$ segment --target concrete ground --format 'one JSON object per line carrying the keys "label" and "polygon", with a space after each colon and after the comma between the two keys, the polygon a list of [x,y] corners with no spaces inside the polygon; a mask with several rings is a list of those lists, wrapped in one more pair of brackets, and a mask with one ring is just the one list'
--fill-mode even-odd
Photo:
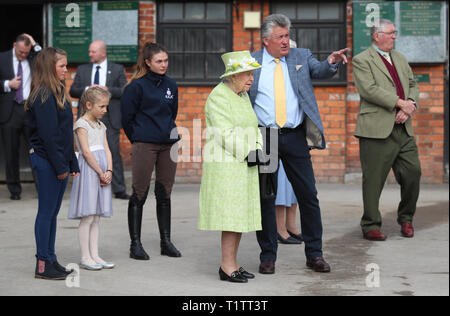
{"label": "concrete ground", "polygon": [[[154,195],[149,196],[144,212],[142,242],[151,258],[150,262],[129,259],[129,239],[127,221],[127,201],[113,199],[114,215],[111,219],[101,219],[100,255],[106,260],[115,262],[117,266],[113,270],[91,271],[81,270],[79,275],[67,281],[50,281],[34,279],[35,256],[34,224],[37,207],[37,195],[32,184],[25,184],[22,201],[11,201],[5,185],[0,185],[0,295],[108,295],[259,296],[360,295],[366,296],[383,295],[404,296],[449,295],[449,185],[422,185],[415,221],[416,235],[413,239],[406,239],[400,236],[395,214],[400,194],[398,185],[387,185],[381,199],[381,209],[383,213],[383,232],[389,236],[386,242],[371,242],[363,239],[359,226],[362,209],[361,185],[318,184],[318,188],[324,227],[324,258],[331,264],[332,272],[327,274],[315,273],[305,267],[304,245],[280,245],[275,275],[262,275],[257,273],[259,262],[259,247],[254,233],[244,234],[239,251],[238,263],[257,275],[245,285],[219,281],[218,270],[220,263],[220,232],[197,231],[198,200],[199,184],[175,184],[172,197],[173,212],[172,226],[174,243],[183,254],[183,258],[171,258],[159,255],[159,234],[156,220]],[[80,258],[77,236],[78,221],[66,219],[71,185],[69,184],[59,216],[56,250],[60,264],[78,263]]]}

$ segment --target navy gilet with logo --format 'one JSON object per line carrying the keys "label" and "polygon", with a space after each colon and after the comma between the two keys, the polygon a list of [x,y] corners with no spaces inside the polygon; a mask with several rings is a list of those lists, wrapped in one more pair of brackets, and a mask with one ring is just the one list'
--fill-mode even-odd
{"label": "navy gilet with logo", "polygon": [[125,87],[121,100],[122,124],[125,132],[131,143],[138,142],[161,144],[168,144],[177,142],[180,138],[176,130],[176,126],[175,122],[178,109],[178,87],[174,80],[165,75],[160,75],[150,72],[144,76],[135,80]]}

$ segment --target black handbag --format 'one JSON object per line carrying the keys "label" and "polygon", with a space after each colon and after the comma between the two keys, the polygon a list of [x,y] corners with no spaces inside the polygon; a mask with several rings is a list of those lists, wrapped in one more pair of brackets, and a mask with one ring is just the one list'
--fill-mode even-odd
{"label": "black handbag", "polygon": [[276,198],[277,190],[277,172],[265,172],[263,171],[267,171],[268,167],[269,166],[259,166],[259,177],[260,195],[260,199]]}

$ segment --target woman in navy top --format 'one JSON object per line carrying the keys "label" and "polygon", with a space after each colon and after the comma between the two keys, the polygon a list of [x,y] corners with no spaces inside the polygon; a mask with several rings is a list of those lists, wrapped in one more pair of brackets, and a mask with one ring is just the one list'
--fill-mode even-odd
{"label": "woman in navy top", "polygon": [[178,108],[178,89],[175,81],[166,76],[168,64],[168,53],[166,49],[157,43],[146,43],[139,56],[136,71],[131,80],[124,90],[121,99],[122,124],[124,130],[132,145],[132,157],[131,155],[133,193],[129,200],[128,215],[129,231],[131,240],[130,257],[139,260],[149,260],[149,257],[143,248],[140,240],[141,234],[142,211],[148,192],[153,169],[156,169],[155,193],[157,204],[157,217],[161,240],[161,254],[173,257],[180,257],[181,253],[175,248],[170,239],[171,207],[170,197],[175,177],[177,162],[177,148],[172,148],[179,139],[175,124]]}
{"label": "woman in navy top", "polygon": [[38,182],[38,196],[39,200],[38,211],[35,224],[35,234],[37,250],[37,258],[35,276],[37,278],[63,280],[70,272],[66,272],[65,268],[59,265],[55,252],[55,242],[57,222],[57,217],[68,180],[69,173],[73,176],[78,175],[79,169],[73,146],[73,117],[68,95],[66,91],[64,81],[67,70],[67,52],[57,48],[49,47],[42,50],[36,57],[30,95],[25,106],[30,131],[29,138],[31,147],[30,156],[32,167],[37,172]]}

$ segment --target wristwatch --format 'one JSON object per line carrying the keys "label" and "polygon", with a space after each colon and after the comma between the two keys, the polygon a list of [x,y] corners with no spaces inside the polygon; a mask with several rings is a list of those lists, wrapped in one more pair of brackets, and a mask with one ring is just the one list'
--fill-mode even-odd
{"label": "wristwatch", "polygon": [[35,52],[39,52],[43,49],[42,48],[37,42],[33,48]]}

